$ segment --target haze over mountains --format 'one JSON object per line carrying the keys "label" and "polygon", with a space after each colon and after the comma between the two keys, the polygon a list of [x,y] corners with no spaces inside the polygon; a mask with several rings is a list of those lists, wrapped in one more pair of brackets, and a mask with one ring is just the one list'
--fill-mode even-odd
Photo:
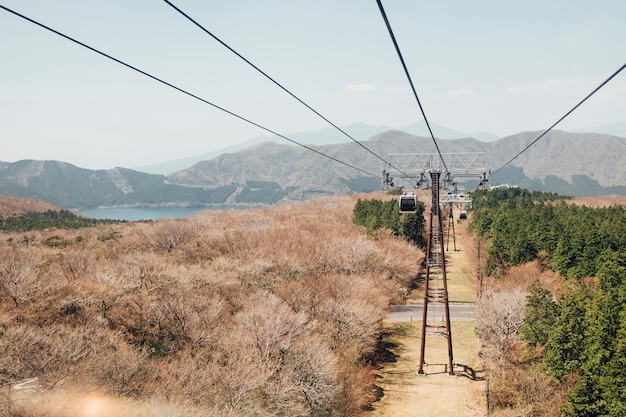
{"label": "haze over mountains", "polygon": [[[280,137],[262,135],[239,144],[226,147],[216,151],[181,159],[132,168],[142,172],[165,175],[188,168],[198,162],[209,160],[225,153],[236,152],[254,145],[268,141],[284,144],[289,142]],[[386,126],[375,126],[362,123],[358,123],[341,127],[341,129],[354,139],[359,141],[366,140],[378,134],[391,130],[398,130],[418,136],[431,137],[425,122],[417,122],[412,125],[397,129]],[[324,145],[346,143],[352,140],[335,128],[330,127],[325,129],[309,132],[286,133],[285,136],[299,143],[307,145]],[[490,133],[480,132],[469,134],[457,131],[435,124],[431,124],[431,128],[436,134],[437,138],[446,139],[454,139],[470,137],[487,142],[497,140],[498,136]]]}
{"label": "haze over mountains", "polygon": [[[64,162],[24,160],[13,163],[0,162],[0,194],[36,199],[63,207],[83,209],[104,206],[182,206],[241,205],[261,205],[306,199],[319,195],[372,191],[380,188],[383,162],[348,139],[335,143],[339,138],[321,133],[330,144],[309,146],[324,154],[362,170],[356,170],[279,138],[280,144],[263,137],[250,140],[251,146],[241,150],[231,147],[231,151],[213,157],[205,156],[198,162],[172,173],[167,176],[123,168],[104,170],[87,170]],[[598,133],[576,133],[553,130],[492,178],[492,184],[507,183],[527,188],[578,196],[593,196],[609,194],[626,195],[626,138]],[[488,142],[471,138],[437,139],[441,153],[483,152],[494,172],[536,139],[543,132],[525,132]],[[389,154],[437,152],[429,135],[417,135],[397,130],[387,130],[375,134],[362,144],[385,160]],[[377,129],[366,125],[355,125],[344,128],[355,138]],[[313,133],[288,135],[302,144],[315,140]],[[452,137],[459,133],[432,127]],[[174,167],[182,161],[171,161],[169,166]]]}

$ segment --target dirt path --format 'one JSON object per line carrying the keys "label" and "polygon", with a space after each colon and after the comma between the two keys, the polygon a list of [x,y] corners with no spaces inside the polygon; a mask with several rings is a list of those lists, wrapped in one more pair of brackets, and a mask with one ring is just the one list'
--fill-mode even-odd
{"label": "dirt path", "polygon": [[[385,341],[389,350],[396,356],[397,361],[385,363],[378,375],[377,385],[382,389],[383,397],[373,405],[373,411],[367,413],[367,417],[413,417],[486,416],[486,383],[483,379],[482,368],[478,355],[478,343],[474,330],[475,322],[452,322],[451,326],[455,369],[456,376],[449,376],[445,368],[448,361],[447,340],[442,336],[428,335],[426,340],[425,361],[429,364],[425,369],[426,376],[418,376],[421,321],[414,323],[387,323],[390,335]],[[457,251],[453,251],[453,245],[451,241],[446,259],[449,295],[451,301],[474,302],[476,293],[475,280],[469,274],[470,257],[474,251],[469,242],[467,250],[461,246],[457,236]],[[419,288],[409,298],[408,303],[420,303],[423,296]],[[461,224],[456,227],[457,234],[464,234],[466,224]]]}

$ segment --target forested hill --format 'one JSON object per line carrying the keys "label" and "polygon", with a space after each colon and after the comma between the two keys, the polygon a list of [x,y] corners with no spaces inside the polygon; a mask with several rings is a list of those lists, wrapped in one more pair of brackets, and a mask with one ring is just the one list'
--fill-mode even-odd
{"label": "forested hill", "polygon": [[[519,409],[520,415],[554,415],[554,405],[560,406],[560,416],[626,416],[626,234],[626,210],[623,205],[604,205],[594,208],[555,196],[518,189],[472,192],[474,209],[471,227],[477,234],[490,242],[486,265],[486,274],[503,277],[508,269],[532,260],[559,273],[564,283],[561,287],[552,287],[540,279],[541,274],[516,275],[516,286],[531,286],[520,325],[512,335],[503,346],[498,367],[500,376],[509,374],[508,384],[519,389],[507,399],[501,392],[512,394],[513,390],[500,381],[497,396],[498,407]],[[509,312],[511,305],[500,305],[501,310]],[[532,389],[526,390],[520,387],[532,385]]]}
{"label": "forested hill", "polygon": [[102,206],[129,206],[176,205],[180,206],[222,203],[234,190],[233,186],[217,187],[207,190],[179,186],[165,183],[165,177],[161,175],[147,174],[123,168],[118,168],[107,170],[89,170],[59,161],[46,161],[25,160],[12,163],[0,163],[0,194],[43,201],[66,208],[86,208]]}

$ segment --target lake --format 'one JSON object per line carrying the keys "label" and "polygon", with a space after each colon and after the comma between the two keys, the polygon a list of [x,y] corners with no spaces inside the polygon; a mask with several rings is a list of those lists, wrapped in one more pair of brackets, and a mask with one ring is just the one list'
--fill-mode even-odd
{"label": "lake", "polygon": [[207,210],[223,210],[234,209],[237,207],[229,206],[214,206],[210,207],[164,207],[152,208],[146,207],[118,208],[103,208],[83,210],[79,211],[80,215],[96,219],[108,219],[134,221],[145,220],[157,220],[163,218],[185,218],[198,211]]}

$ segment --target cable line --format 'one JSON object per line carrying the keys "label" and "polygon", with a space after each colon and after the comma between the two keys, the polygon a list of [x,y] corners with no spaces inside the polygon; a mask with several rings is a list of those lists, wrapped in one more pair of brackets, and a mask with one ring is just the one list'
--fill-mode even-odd
{"label": "cable line", "polygon": [[[195,25],[222,45],[256,70],[281,89],[299,102],[322,119],[344,135],[356,143],[371,154],[383,162],[387,164],[387,161],[358,141],[334,123],[324,116],[285,87],[235,50],[195,20],[168,0],[164,0],[166,3]],[[401,170],[390,165],[393,168],[397,170],[407,177],[412,178]]]}
{"label": "cable line", "polygon": [[521,151],[499,168],[491,174],[494,175],[505,167],[527,150],[538,141],[546,134],[551,130],[559,123],[568,116],[588,99],[605,85],[623,70],[626,68],[626,63],[623,65],[609,77],[584,98],[563,116]]}
{"label": "cable line", "polygon": [[390,24],[386,14],[383,7],[381,0],[377,0],[378,6],[391,38],[408,80],[425,122],[427,126],[440,158],[447,172],[449,171],[446,165],[427,118],[414,86],[413,82],[406,65]]}
{"label": "cable line", "polygon": [[211,102],[201,97],[187,91],[175,85],[161,79],[127,63],[71,37],[2,5],[0,5],[1,8],[17,16],[53,33],[109,59],[137,72],[158,82],[226,113],[254,126],[259,128],[293,143],[343,165],[379,179],[379,175],[374,174],[325,154],[276,132],[257,123]]}

